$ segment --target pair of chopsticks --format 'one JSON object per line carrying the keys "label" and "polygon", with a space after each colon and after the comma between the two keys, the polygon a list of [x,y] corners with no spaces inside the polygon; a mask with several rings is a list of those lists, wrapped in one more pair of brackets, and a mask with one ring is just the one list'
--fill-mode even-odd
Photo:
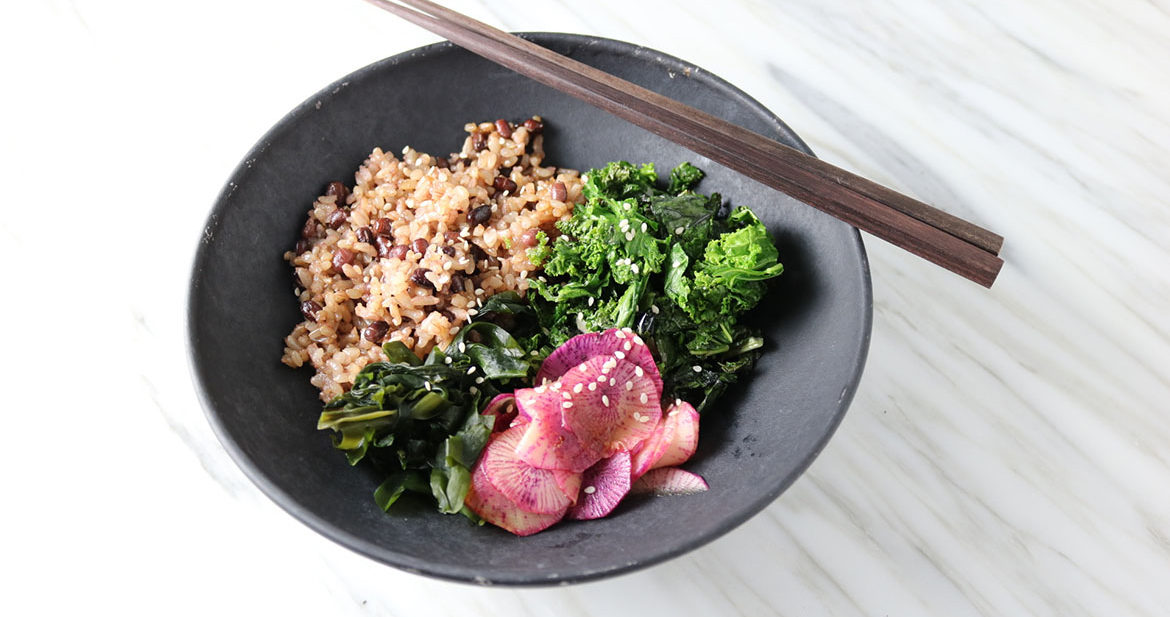
{"label": "pair of chopsticks", "polygon": [[854,226],[990,289],[1004,263],[998,255],[1004,238],[992,232],[881,185],[755,133],[574,60],[427,0],[366,0],[372,4],[443,37],[457,45],[548,86],[578,98],[827,213]]}

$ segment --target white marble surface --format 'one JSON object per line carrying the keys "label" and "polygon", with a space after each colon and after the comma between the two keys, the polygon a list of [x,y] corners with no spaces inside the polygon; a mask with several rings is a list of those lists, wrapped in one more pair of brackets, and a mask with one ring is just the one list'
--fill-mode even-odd
{"label": "white marble surface", "polygon": [[886,1],[452,2],[451,6],[510,29],[582,32],[637,42],[683,57],[734,82],[778,113],[824,158],[940,204],[1006,235],[1006,269],[989,292],[869,238],[876,308],[868,369],[849,414],[825,452],[785,495],[750,522],[704,548],[647,571],[558,590],[484,589],[426,579],[379,565],[332,544],[285,515],[243,477],[210,432],[191,386],[185,355],[184,307],[189,266],[203,221],[224,179],[253,142],[289,109],[330,81],[358,67],[435,38],[358,1],[209,0],[201,2],[44,0],[0,3],[0,173],[5,195],[0,237],[6,283],[3,297],[5,436],[0,458],[6,504],[0,510],[0,614],[383,615],[970,615],[1155,616],[1170,612],[1170,160],[1170,5],[1164,0]]}

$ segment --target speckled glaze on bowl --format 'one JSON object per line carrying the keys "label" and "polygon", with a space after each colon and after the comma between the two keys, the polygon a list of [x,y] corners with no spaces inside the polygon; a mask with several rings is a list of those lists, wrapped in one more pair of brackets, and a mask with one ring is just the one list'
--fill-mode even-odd
{"label": "speckled glaze on bowl", "polygon": [[[319,533],[363,555],[403,570],[456,581],[504,585],[548,585],[599,579],[662,562],[716,539],[763,509],[799,476],[823,447],[845,413],[859,381],[868,347],[872,314],[869,271],[862,242],[853,228],[623,121],[443,42],[404,53],[359,70],[328,86],[292,111],[263,137],[234,172],[209,216],[195,261],[189,297],[190,356],[195,379],[210,422],[229,453],[252,480],[281,507]],[[283,337],[300,318],[292,291],[291,272],[281,255],[292,245],[309,206],[328,180],[349,179],[374,146],[396,153],[405,145],[443,155],[459,148],[465,122],[532,116],[545,117],[547,162],[584,170],[616,159],[655,163],[661,171],[690,160],[708,172],[699,189],[754,208],[773,234],[787,269],[752,318],[764,330],[769,345],[754,374],[704,418],[699,450],[687,467],[705,477],[712,489],[694,497],[629,498],[608,519],[563,523],[534,536],[520,539],[492,526],[476,527],[460,516],[442,516],[420,499],[384,514],[371,497],[381,478],[363,467],[351,468],[315,423],[321,407],[306,370],[292,370],[280,364]],[[767,109],[717,77],[673,57],[623,42],[569,34],[526,34],[537,43],[808,152],[802,141]]]}

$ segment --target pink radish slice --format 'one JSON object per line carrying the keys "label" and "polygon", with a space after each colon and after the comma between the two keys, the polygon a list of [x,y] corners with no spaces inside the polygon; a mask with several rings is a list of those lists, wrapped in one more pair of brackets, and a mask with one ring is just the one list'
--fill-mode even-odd
{"label": "pink radish slice", "polygon": [[657,367],[650,351],[640,336],[628,328],[620,330],[612,329],[599,333],[585,333],[569,339],[545,359],[536,377],[536,384],[553,381],[592,357],[621,355],[625,359],[639,366],[649,376],[657,394],[661,397],[663,383]]}
{"label": "pink radish slice", "polygon": [[515,399],[513,393],[502,393],[493,398],[480,414],[495,416],[493,431],[501,431],[508,427],[517,416],[517,409],[515,403]]}
{"label": "pink radish slice", "polygon": [[564,400],[558,390],[543,386],[516,390],[515,394],[519,415],[516,420],[529,419],[515,449],[517,456],[527,464],[543,469],[553,469],[579,473],[596,463],[602,457],[583,447],[576,436],[562,426],[561,405]]}
{"label": "pink radish slice", "polygon": [[582,488],[577,504],[569,508],[565,514],[566,518],[580,520],[589,520],[603,517],[611,513],[631,489],[631,459],[628,452],[623,451],[602,460],[582,474]]}
{"label": "pink radish slice", "polygon": [[651,465],[651,469],[678,465],[690,459],[696,451],[699,437],[700,414],[686,401],[680,401],[668,407],[665,418],[668,423],[673,422],[675,426],[668,445],[660,459]]}
{"label": "pink radish slice", "polygon": [[527,536],[543,530],[554,524],[563,518],[564,510],[555,513],[543,514],[530,513],[521,509],[494,487],[478,465],[472,474],[471,483],[465,502],[468,507],[487,522],[505,529],[519,536]]}
{"label": "pink radish slice", "polygon": [[564,495],[569,499],[572,504],[576,504],[579,498],[583,474],[560,470],[551,470],[558,486]]}
{"label": "pink radish slice", "polygon": [[632,459],[631,464],[631,478],[636,480],[655,466],[666,452],[673,438],[677,425],[678,413],[673,416],[663,415],[651,435],[631,450]]}
{"label": "pink radish slice", "polygon": [[651,493],[658,495],[688,495],[706,491],[709,487],[705,480],[696,474],[674,467],[664,467],[650,470],[633,484],[630,493],[635,494]]}
{"label": "pink radish slice", "polygon": [[562,477],[558,480],[557,474],[551,471],[534,467],[524,462],[516,453],[516,446],[528,426],[517,426],[495,434],[489,441],[476,465],[476,473],[481,472],[498,491],[523,511],[539,514],[551,514],[563,511],[574,502],[563,488],[570,480]]}
{"label": "pink radish slice", "polygon": [[603,459],[619,451],[628,451],[652,434],[661,416],[660,401],[649,374],[638,365],[612,356],[594,356],[569,371],[559,379],[561,425],[580,441],[580,445]]}

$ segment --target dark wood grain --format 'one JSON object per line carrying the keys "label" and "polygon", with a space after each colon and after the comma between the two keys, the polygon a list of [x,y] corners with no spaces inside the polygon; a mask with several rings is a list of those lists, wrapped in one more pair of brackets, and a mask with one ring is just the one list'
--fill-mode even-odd
{"label": "dark wood grain", "polygon": [[858,228],[984,286],[991,287],[1004,263],[998,256],[1003,237],[895,191],[718,118],[425,0],[401,0],[418,11],[387,0],[366,0],[490,60],[551,87],[574,96],[823,211]]}

